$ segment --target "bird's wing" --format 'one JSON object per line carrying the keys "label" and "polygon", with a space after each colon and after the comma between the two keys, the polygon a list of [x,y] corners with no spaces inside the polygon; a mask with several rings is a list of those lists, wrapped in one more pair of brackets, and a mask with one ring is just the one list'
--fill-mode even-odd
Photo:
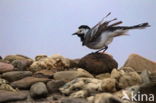
{"label": "bird's wing", "polygon": [[88,43],[88,42],[92,42],[93,41],[98,37],[102,34],[101,33],[107,30],[109,29],[107,28],[116,27],[114,26],[118,25],[122,23],[122,21],[119,21],[114,23],[110,25],[109,24],[109,23],[118,19],[114,18],[114,19],[108,21],[104,21],[104,19],[110,15],[112,13],[108,13],[104,18],[93,27],[91,29],[85,36],[85,39],[83,43],[84,45]]}
{"label": "bird's wing", "polygon": [[100,21],[93,27],[91,29],[85,36],[85,40],[84,40],[83,44],[88,44],[86,43],[90,42],[101,33],[102,26],[105,27],[107,26],[107,23],[103,20],[107,17],[112,13],[110,12],[104,17],[103,17],[101,21]]}

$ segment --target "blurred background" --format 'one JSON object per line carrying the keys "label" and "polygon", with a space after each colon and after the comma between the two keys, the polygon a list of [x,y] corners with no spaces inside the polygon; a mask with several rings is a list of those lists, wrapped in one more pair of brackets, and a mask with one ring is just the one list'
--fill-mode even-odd
{"label": "blurred background", "polygon": [[95,51],[82,46],[80,40],[76,36],[72,36],[72,33],[76,31],[78,26],[82,24],[88,25],[92,27],[100,20],[109,12],[113,12],[110,17],[106,19],[111,19],[115,17],[123,21],[123,25],[129,26],[145,22],[149,22],[152,27],[146,29],[140,30],[133,30],[128,32],[129,36],[124,36],[115,38],[113,42],[109,46],[108,50],[106,52],[111,54],[118,62],[121,67],[130,54],[136,53],[149,59],[156,61],[156,15],[154,10],[156,10],[156,0],[0,0],[0,56],[5,56],[11,54],[22,54],[33,58],[39,54],[47,54],[45,55],[60,54],[69,58],[80,58],[84,56],[89,53]]}

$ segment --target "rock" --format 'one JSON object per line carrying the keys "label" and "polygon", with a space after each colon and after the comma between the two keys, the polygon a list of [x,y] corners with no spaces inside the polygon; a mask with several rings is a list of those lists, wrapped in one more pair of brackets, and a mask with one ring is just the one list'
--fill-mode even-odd
{"label": "rock", "polygon": [[53,81],[49,81],[47,84],[48,91],[51,93],[54,93],[59,92],[59,88],[63,86],[65,83],[64,81],[60,80],[51,80]]}
{"label": "rock", "polygon": [[99,74],[111,72],[113,68],[117,68],[118,66],[117,62],[112,58],[113,57],[107,54],[97,53],[92,53],[90,54],[89,54],[81,59],[79,65],[80,67],[85,69],[91,73],[93,74],[97,74],[95,75]]}
{"label": "rock", "polygon": [[80,90],[86,90],[90,92],[88,93],[91,93],[97,91],[102,91],[101,88],[101,86],[102,80],[100,80],[92,78],[77,78],[67,83],[62,87],[59,89],[61,93],[65,94],[66,95],[70,95],[72,93],[76,92]]}
{"label": "rock", "polygon": [[4,79],[0,78],[0,90],[15,91],[14,92],[16,91],[13,87],[8,84],[7,83],[9,82]]}
{"label": "rock", "polygon": [[3,59],[0,55],[0,60],[2,60]]}
{"label": "rock", "polygon": [[4,63],[0,62],[0,73],[2,73],[14,70],[14,69],[13,65],[6,63]]}
{"label": "rock", "polygon": [[67,83],[62,87],[59,89],[61,93],[66,94],[64,95],[78,96],[76,97],[81,96],[87,96],[82,94],[85,94],[85,93],[84,91],[84,90],[88,92],[89,93],[86,93],[87,94],[93,94],[97,92],[114,92],[116,89],[116,80],[111,78],[109,78],[102,80],[97,79],[93,78],[79,78],[75,79]]}
{"label": "rock", "polygon": [[131,54],[128,58],[124,65],[124,67],[132,67],[135,71],[140,72],[144,71],[145,70],[151,71],[152,72],[156,72],[156,63],[145,58],[136,54]]}
{"label": "rock", "polygon": [[9,82],[7,80],[0,78],[0,85],[3,84],[7,84]]}
{"label": "rock", "polygon": [[122,89],[126,88],[130,86],[137,85],[141,84],[142,80],[140,76],[137,72],[129,72],[131,73],[126,73],[122,76],[121,77],[119,80],[119,85],[118,83],[119,88],[123,88]]}
{"label": "rock", "polygon": [[69,81],[70,81],[76,78],[80,77],[84,77],[93,78],[93,76],[88,72],[83,69],[79,68],[77,70],[63,71],[58,72],[54,73],[54,79],[58,80]]}
{"label": "rock", "polygon": [[42,59],[47,58],[47,55],[38,55],[35,57],[35,61],[38,61]]}
{"label": "rock", "polygon": [[[139,89],[140,93],[141,94],[145,94],[150,95],[151,94],[155,96],[156,96],[156,82],[153,83],[151,82],[149,83],[148,83],[141,85]],[[151,103],[155,103],[153,102],[151,102]],[[155,98],[154,97],[154,99],[155,99]],[[150,102],[149,102],[149,103],[150,103]]]}
{"label": "rock", "polygon": [[124,75],[125,72],[122,70],[113,69],[111,73],[111,78],[113,78],[117,80],[118,82],[119,80],[120,79],[122,75]]}
{"label": "rock", "polygon": [[111,74],[109,73],[103,73],[105,74],[100,74],[96,76],[96,78],[102,80],[108,78],[112,77],[111,76]]}
{"label": "rock", "polygon": [[116,79],[117,83],[117,88],[123,89],[129,87],[129,86],[138,85],[142,83],[142,79],[140,75],[136,72],[131,69],[129,72],[129,70],[125,70],[125,71],[122,69],[116,70],[118,69],[113,69],[112,73],[111,74],[111,78],[112,78]]}
{"label": "rock", "polygon": [[54,73],[53,71],[49,70],[42,70],[35,72],[33,76],[40,78],[52,78]]}
{"label": "rock", "polygon": [[30,88],[31,85],[37,82],[46,82],[50,80],[46,78],[42,78],[30,77],[26,77],[20,80],[16,81],[15,81],[11,83],[11,86],[16,87],[14,88],[26,89]]}
{"label": "rock", "polygon": [[103,79],[101,85],[102,92],[103,91],[108,92],[112,92],[116,91],[116,80],[111,78],[106,78],[108,79]]}
{"label": "rock", "polygon": [[18,80],[19,80],[25,77],[33,75],[32,74],[32,72],[28,71],[10,71],[12,72],[7,72],[2,74],[2,78],[3,78],[11,82]]}
{"label": "rock", "polygon": [[42,82],[38,82],[34,84],[33,84],[30,89],[30,94],[33,98],[37,98],[46,97],[48,93],[48,91],[45,84]]}
{"label": "rock", "polygon": [[12,65],[18,70],[20,71],[27,70],[28,67],[29,69],[29,66],[34,62],[32,60],[28,59],[24,60],[16,60],[12,61]]}
{"label": "rock", "polygon": [[34,72],[45,69],[52,70],[54,72],[64,70],[65,68],[69,68],[71,65],[71,60],[63,57],[64,56],[57,55],[53,55],[53,56],[45,58],[43,58],[38,61],[32,62],[34,63],[30,66],[30,70]]}
{"label": "rock", "polygon": [[122,101],[112,95],[113,94],[107,93],[102,93],[100,94],[96,94],[94,98],[94,103],[122,103]]}
{"label": "rock", "polygon": [[66,98],[62,99],[60,103],[88,103],[87,100],[80,98]]}
{"label": "rock", "polygon": [[131,67],[122,67],[120,68],[119,69],[119,70],[123,70],[123,71],[128,73],[129,72],[137,72]]}
{"label": "rock", "polygon": [[0,103],[8,102],[9,101],[22,100],[27,98],[28,92],[22,91],[14,92],[8,91],[0,90]]}
{"label": "rock", "polygon": [[145,70],[140,74],[142,75],[140,75],[142,79],[142,83],[145,84],[150,83],[151,82],[150,75],[151,73],[149,71]]}
{"label": "rock", "polygon": [[12,63],[14,60],[28,60],[32,61],[32,59],[28,57],[21,55],[9,55],[7,56],[3,59],[10,62],[8,63]]}
{"label": "rock", "polygon": [[0,90],[3,90],[16,92],[16,89],[15,89],[11,86],[8,84],[0,84]]}
{"label": "rock", "polygon": [[87,90],[81,90],[76,92],[75,92],[70,95],[71,98],[86,98],[89,94]]}

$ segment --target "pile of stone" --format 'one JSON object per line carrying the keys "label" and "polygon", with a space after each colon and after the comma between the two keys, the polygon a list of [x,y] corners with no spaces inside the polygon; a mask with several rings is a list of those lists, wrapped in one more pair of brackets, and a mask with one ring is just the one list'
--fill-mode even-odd
{"label": "pile of stone", "polygon": [[[109,54],[103,53],[92,53],[87,55],[80,59],[75,59],[75,60],[63,57],[64,56],[56,55],[49,56],[44,55],[40,55],[36,56],[34,60],[28,57],[21,55],[9,55],[4,58],[0,57],[0,103],[62,103],[156,103],[155,99],[156,93],[156,63],[147,59],[136,54],[130,55],[125,63],[122,67],[118,68],[118,64],[116,60]],[[144,96],[142,99],[142,94]]]}

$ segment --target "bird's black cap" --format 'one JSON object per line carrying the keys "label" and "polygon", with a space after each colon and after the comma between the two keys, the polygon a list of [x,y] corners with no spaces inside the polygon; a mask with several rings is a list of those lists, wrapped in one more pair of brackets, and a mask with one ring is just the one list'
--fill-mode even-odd
{"label": "bird's black cap", "polygon": [[90,27],[86,25],[83,25],[79,26],[79,29],[85,28],[86,29],[90,29]]}

